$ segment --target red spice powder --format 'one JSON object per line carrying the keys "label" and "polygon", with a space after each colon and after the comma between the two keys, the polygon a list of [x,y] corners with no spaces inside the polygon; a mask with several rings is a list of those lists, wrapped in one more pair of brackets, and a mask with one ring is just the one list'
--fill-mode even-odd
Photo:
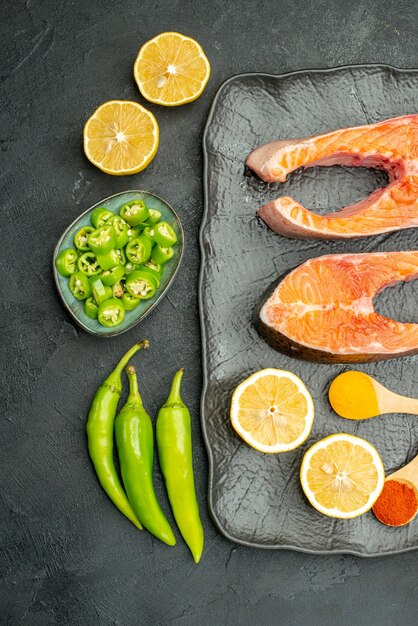
{"label": "red spice powder", "polygon": [[384,483],[383,490],[373,507],[373,511],[376,516],[382,523],[393,526],[401,526],[411,521],[418,508],[418,503],[417,492],[413,485],[395,480],[389,480]]}

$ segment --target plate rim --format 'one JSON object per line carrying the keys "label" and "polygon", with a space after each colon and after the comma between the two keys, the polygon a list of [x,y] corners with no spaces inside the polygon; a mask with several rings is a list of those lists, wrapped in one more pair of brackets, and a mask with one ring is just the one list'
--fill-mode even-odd
{"label": "plate rim", "polygon": [[[185,246],[185,240],[184,231],[181,220],[177,212],[167,201],[156,194],[147,190],[129,189],[130,190],[121,191],[106,197],[97,202],[78,215],[65,229],[58,240],[54,248],[52,256],[52,266],[55,285],[62,303],[64,307],[76,324],[86,332],[93,336],[108,339],[125,333],[131,330],[144,319],[145,319],[164,297],[170,288],[179,269],[183,258]],[[59,282],[58,272],[55,263],[61,245],[65,237],[74,224],[97,207],[106,202],[120,195],[124,195],[128,193],[137,193],[146,194],[155,198],[167,205],[174,215],[178,222],[181,235],[181,247],[177,265],[167,284],[165,289],[153,303],[146,312],[145,312],[127,328],[107,333],[102,333],[88,328],[74,313],[64,297]]]}
{"label": "plate rim", "polygon": [[208,160],[207,137],[220,96],[225,88],[231,83],[239,80],[256,77],[272,79],[280,79],[307,74],[330,74],[345,70],[360,69],[374,69],[418,75],[418,68],[400,68],[392,65],[379,63],[367,63],[365,64],[350,64],[325,68],[301,69],[279,74],[275,74],[264,72],[246,72],[232,75],[221,83],[215,94],[209,111],[202,138],[203,164],[203,213],[199,233],[199,242],[201,261],[198,284],[198,302],[201,339],[202,365],[203,382],[200,403],[200,420],[202,433],[207,453],[209,470],[208,485],[208,508],[213,522],[222,535],[232,542],[247,547],[265,550],[291,550],[297,552],[315,555],[324,555],[344,554],[366,558],[371,558],[388,556],[410,552],[418,549],[418,545],[394,550],[374,552],[363,552],[345,549],[311,549],[291,544],[262,544],[238,538],[230,534],[221,523],[213,508],[213,471],[214,461],[204,418],[204,402],[208,387],[207,356],[207,341],[203,308],[203,282],[206,253],[204,237],[204,231],[208,221],[209,212],[208,191]]}

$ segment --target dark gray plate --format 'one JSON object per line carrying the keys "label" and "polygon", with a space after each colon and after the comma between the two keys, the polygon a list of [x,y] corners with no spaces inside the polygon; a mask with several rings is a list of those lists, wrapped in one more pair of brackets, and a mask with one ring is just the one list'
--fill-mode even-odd
{"label": "dark gray plate", "polygon": [[[312,443],[329,434],[343,431],[364,437],[373,443],[381,454],[387,472],[392,472],[416,455],[418,443],[418,420],[415,416],[391,415],[356,423],[334,415],[326,399],[330,380],[349,367],[296,361],[273,350],[259,337],[251,322],[254,307],[265,290],[278,276],[309,258],[328,253],[412,249],[418,247],[418,229],[347,242],[316,242],[285,239],[270,231],[255,215],[257,208],[279,194],[291,195],[308,207],[329,211],[360,199],[386,182],[382,172],[350,168],[318,168],[293,174],[284,185],[266,184],[244,171],[244,159],[254,147],[273,140],[313,135],[343,127],[373,123],[386,118],[418,112],[418,71],[396,69],[385,66],[355,66],[330,70],[304,71],[281,76],[254,74],[233,77],[222,86],[214,101],[204,136],[206,213],[201,232],[202,261],[200,296],[205,386],[202,398],[202,423],[210,461],[209,504],[214,519],[221,532],[231,540],[247,545],[266,548],[288,548],[316,553],[345,552],[366,556],[383,555],[418,548],[418,519],[405,528],[390,528],[379,523],[371,512],[352,520],[334,520],[317,513],[306,501],[299,483],[299,469],[303,454]],[[229,408],[232,391],[238,383],[254,371],[269,366],[288,369],[300,376],[312,393],[317,411],[310,438],[298,450],[278,455],[264,455],[250,448],[234,434],[229,421]],[[416,357],[358,366],[401,394],[418,395],[418,371]],[[404,321],[418,321],[418,286],[416,282],[387,289],[377,298],[376,307],[379,312]]]}

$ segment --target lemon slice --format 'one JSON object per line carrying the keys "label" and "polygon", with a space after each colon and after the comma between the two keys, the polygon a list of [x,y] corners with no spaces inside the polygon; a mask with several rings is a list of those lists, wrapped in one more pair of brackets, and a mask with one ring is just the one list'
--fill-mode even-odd
{"label": "lemon slice", "polygon": [[314,407],[312,398],[304,384],[297,376],[288,371],[271,368],[267,368],[253,374],[239,385],[234,391],[231,406],[231,420],[233,428],[250,446],[262,452],[269,453],[277,453],[292,450],[301,444],[308,436],[311,430],[314,417]]}
{"label": "lemon slice", "polygon": [[156,119],[152,113],[136,102],[115,100],[102,104],[87,121],[84,128],[84,150],[87,157],[93,164],[106,173],[113,175],[127,175],[136,173],[144,169],[151,161],[157,152],[159,141],[159,129]]}
{"label": "lemon slice", "polygon": [[146,42],[140,50],[134,65],[134,76],[141,94],[151,102],[167,106],[176,106],[193,101],[201,95],[209,79],[210,73],[210,64],[200,45],[193,39],[175,32],[165,32]]}
{"label": "lemon slice", "polygon": [[302,462],[300,474],[302,487],[310,503],[320,512],[328,516],[340,518],[352,518],[361,515],[369,510],[373,505],[382,491],[385,475],[383,463],[376,449],[367,440],[348,434],[339,433],[329,436],[316,443],[306,452]]}

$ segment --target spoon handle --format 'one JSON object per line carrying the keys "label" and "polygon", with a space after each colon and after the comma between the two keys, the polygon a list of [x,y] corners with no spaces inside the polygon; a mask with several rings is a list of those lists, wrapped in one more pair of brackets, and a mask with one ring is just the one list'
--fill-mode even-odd
{"label": "spoon handle", "polygon": [[395,478],[400,479],[408,480],[418,488],[418,456],[417,456],[406,465],[388,476],[386,480]]}
{"label": "spoon handle", "polygon": [[383,397],[379,400],[379,406],[387,412],[394,413],[404,413],[418,415],[418,399],[402,396],[386,390],[389,393],[385,393]]}

